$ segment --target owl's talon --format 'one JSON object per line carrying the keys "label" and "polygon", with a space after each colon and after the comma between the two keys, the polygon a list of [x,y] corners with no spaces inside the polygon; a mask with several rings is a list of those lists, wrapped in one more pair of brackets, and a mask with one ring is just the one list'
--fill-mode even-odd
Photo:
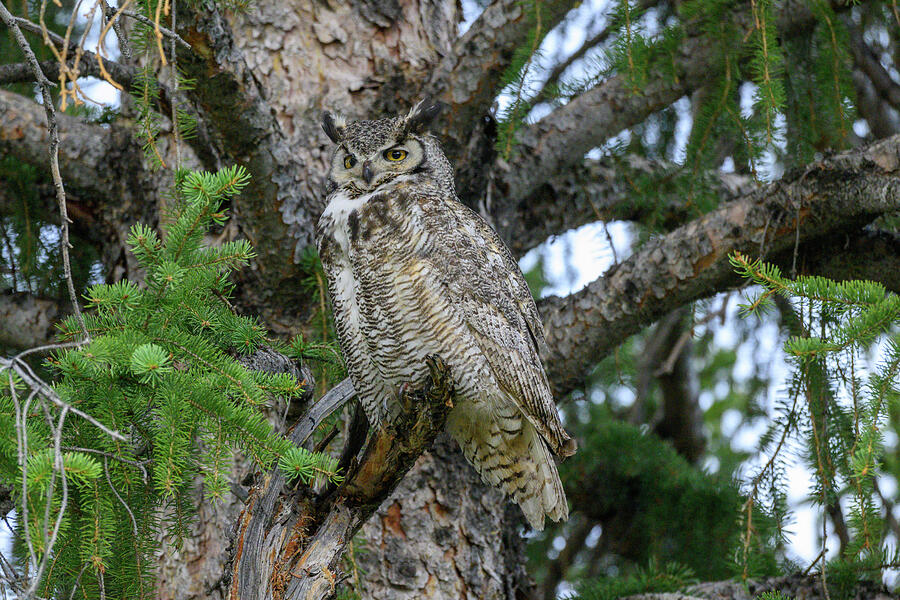
{"label": "owl's talon", "polygon": [[425,357],[426,365],[428,366],[430,378],[425,385],[424,392],[427,397],[433,400],[442,400],[446,406],[452,407],[452,383],[449,368],[443,359],[438,354],[430,354]]}
{"label": "owl's talon", "polygon": [[414,401],[413,397],[415,394],[415,390],[410,382],[403,382],[400,386],[398,396],[404,413],[409,413],[414,405]]}

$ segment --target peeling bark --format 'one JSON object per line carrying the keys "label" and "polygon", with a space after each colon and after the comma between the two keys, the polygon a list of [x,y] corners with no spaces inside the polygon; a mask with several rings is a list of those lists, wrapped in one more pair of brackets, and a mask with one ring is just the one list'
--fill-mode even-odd
{"label": "peeling bark", "polygon": [[[234,563],[228,597],[233,600],[262,599],[323,599],[332,597],[336,586],[344,577],[340,562],[354,535],[394,489],[416,460],[442,429],[452,404],[452,379],[446,366],[439,358],[430,358],[429,362],[430,378],[421,391],[404,394],[401,413],[395,421],[380,426],[371,436],[359,462],[352,463],[345,481],[333,492],[328,487],[318,496],[305,487],[287,486],[281,472],[273,472],[254,490],[240,519],[234,546]],[[307,420],[302,418],[289,438],[300,446],[313,431],[315,426],[307,426]]]}
{"label": "peeling bark", "polygon": [[530,596],[531,584],[525,571],[524,551],[525,541],[519,534],[524,525],[519,508],[509,503],[501,492],[486,485],[464,459],[455,442],[443,433],[383,505],[383,509],[362,528],[363,548],[356,558],[364,575],[362,579],[363,597],[372,600],[417,600],[423,598],[459,598],[469,600],[513,600]]}

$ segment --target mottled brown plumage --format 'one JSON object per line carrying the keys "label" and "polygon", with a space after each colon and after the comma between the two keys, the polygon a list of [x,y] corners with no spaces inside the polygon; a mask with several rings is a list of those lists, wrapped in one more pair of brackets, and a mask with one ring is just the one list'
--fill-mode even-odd
{"label": "mottled brown plumage", "polygon": [[426,378],[425,355],[437,354],[446,361],[454,378],[456,394],[447,427],[471,463],[487,482],[507,492],[521,507],[532,527],[542,529],[545,515],[555,520],[567,518],[568,508],[552,455],[569,456],[576,447],[561,425],[538,352],[544,342],[541,322],[527,284],[507,248],[486,222],[456,199],[451,167],[435,138],[419,133],[439,110],[431,103],[420,103],[404,117],[347,123],[326,113],[322,128],[337,145],[327,183],[328,205],[318,224],[318,246],[333,305],[336,329],[350,375],[370,422],[377,424],[396,415],[401,385]]}

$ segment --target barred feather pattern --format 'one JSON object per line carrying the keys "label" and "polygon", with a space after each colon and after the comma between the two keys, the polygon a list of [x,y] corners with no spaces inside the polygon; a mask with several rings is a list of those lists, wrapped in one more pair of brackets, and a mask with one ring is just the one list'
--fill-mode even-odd
{"label": "barred feather pattern", "polygon": [[[574,444],[561,425],[539,354],[544,338],[537,310],[520,270],[497,234],[475,213],[456,200],[450,165],[434,137],[405,133],[402,119],[350,123],[338,151],[361,155],[359,161],[393,143],[418,144],[421,156],[407,171],[376,174],[369,185],[355,179],[332,183],[326,209],[318,223],[318,250],[327,277],[337,333],[349,373],[370,422],[376,424],[396,417],[402,384],[423,381],[427,375],[426,354],[439,354],[448,365],[455,382],[454,406],[448,418],[448,430],[483,479],[513,497],[534,529],[543,529],[545,515],[556,521],[568,518],[566,500],[553,457],[573,454]],[[358,123],[369,134],[360,143],[347,136]],[[366,123],[379,123],[383,140],[374,135]],[[342,164],[343,158],[333,161],[332,172]]]}

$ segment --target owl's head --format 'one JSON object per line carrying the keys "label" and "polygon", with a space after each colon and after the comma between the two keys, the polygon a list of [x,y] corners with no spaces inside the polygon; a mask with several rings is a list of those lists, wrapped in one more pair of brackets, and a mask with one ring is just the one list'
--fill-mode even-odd
{"label": "owl's head", "polygon": [[422,174],[452,186],[452,170],[436,139],[424,133],[428,126],[444,107],[441,103],[424,100],[414,106],[406,115],[376,120],[362,120],[350,122],[329,112],[323,114],[323,129],[330,139],[338,145],[332,157],[326,188],[328,194],[340,189],[352,198],[373,191],[404,174]]}

